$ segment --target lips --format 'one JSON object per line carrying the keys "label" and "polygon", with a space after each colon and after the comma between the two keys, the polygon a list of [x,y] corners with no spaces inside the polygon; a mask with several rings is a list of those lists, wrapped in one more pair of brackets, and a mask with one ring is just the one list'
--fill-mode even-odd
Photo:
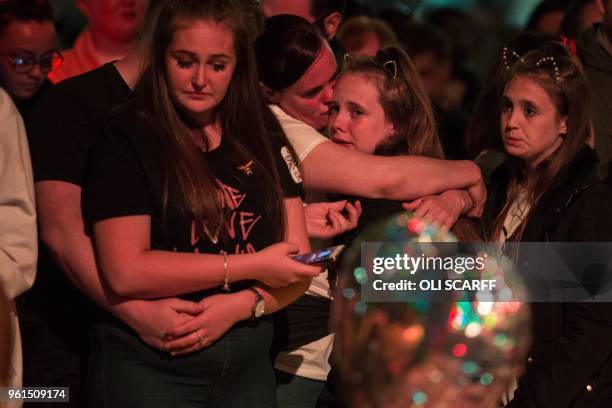
{"label": "lips", "polygon": [[191,92],[185,92],[186,96],[192,99],[203,99],[210,96],[211,95],[207,93]]}
{"label": "lips", "polygon": [[341,146],[346,148],[350,148],[352,146],[352,142],[338,138],[332,137],[332,141],[337,144]]}
{"label": "lips", "polygon": [[505,136],[504,134],[504,142],[509,145],[516,145],[521,143],[522,141],[522,139],[520,137],[512,136],[506,134]]}
{"label": "lips", "polygon": [[125,19],[129,19],[131,20],[136,18],[137,14],[135,10],[124,10],[119,13],[120,16]]}
{"label": "lips", "polygon": [[19,87],[29,92],[33,92],[37,89],[38,85],[36,84],[20,84]]}

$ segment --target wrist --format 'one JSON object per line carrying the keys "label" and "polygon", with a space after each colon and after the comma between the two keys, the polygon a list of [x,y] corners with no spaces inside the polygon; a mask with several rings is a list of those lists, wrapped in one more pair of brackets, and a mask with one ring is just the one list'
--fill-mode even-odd
{"label": "wrist", "polygon": [[482,178],[480,168],[472,161],[468,160],[464,160],[460,162],[462,163],[462,167],[459,174],[467,178],[466,182],[466,186],[472,186],[478,184]]}
{"label": "wrist", "polygon": [[143,330],[140,324],[142,317],[146,312],[144,308],[148,302],[144,300],[128,300],[130,301],[125,301],[110,307],[109,311],[127,325],[135,331],[140,334],[144,331]]}
{"label": "wrist", "polygon": [[473,203],[469,195],[466,191],[460,190],[448,190],[441,194],[448,200],[458,209],[462,215],[472,209]]}
{"label": "wrist", "polygon": [[[243,254],[227,255],[227,274],[230,284],[245,280],[259,280],[259,274],[262,269],[260,266],[261,262],[261,256],[259,252],[249,254]],[[224,279],[222,275],[222,285]]]}
{"label": "wrist", "polygon": [[243,290],[232,294],[228,295],[233,297],[234,302],[236,306],[236,315],[237,319],[236,322],[250,319],[252,315],[252,310],[254,301],[254,297],[253,293],[249,290]]}

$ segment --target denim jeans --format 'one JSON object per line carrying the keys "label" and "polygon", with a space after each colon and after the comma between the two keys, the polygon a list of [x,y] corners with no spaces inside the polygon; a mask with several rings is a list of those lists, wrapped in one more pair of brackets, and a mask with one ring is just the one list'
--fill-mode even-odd
{"label": "denim jeans", "polygon": [[279,408],[315,408],[318,400],[325,385],[325,381],[314,380],[294,375],[278,370],[275,371],[277,386],[277,399]]}
{"label": "denim jeans", "polygon": [[268,354],[272,339],[273,331],[271,319],[266,318],[254,323],[244,322],[236,325],[218,341],[206,348],[184,356],[172,357],[166,353],[158,351],[145,345],[135,333],[116,325],[99,323],[94,328],[88,383],[89,406],[93,408],[217,408],[276,408],[274,373]]}

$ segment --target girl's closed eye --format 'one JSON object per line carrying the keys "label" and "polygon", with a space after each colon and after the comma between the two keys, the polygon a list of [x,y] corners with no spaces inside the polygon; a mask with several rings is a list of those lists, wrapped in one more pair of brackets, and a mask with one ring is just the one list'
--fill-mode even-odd
{"label": "girl's closed eye", "polygon": [[351,115],[356,118],[359,118],[365,115],[365,112],[362,110],[357,108],[353,108],[351,111]]}
{"label": "girl's closed eye", "polygon": [[307,99],[311,99],[316,97],[320,92],[322,88],[316,88],[314,89],[309,91],[304,94],[303,97]]}
{"label": "girl's closed eye", "polygon": [[176,58],[176,63],[179,68],[186,69],[190,68],[193,65],[194,61],[190,59],[186,59]]}
{"label": "girl's closed eye", "polygon": [[211,63],[212,67],[215,72],[221,72],[225,70],[227,65],[223,63]]}

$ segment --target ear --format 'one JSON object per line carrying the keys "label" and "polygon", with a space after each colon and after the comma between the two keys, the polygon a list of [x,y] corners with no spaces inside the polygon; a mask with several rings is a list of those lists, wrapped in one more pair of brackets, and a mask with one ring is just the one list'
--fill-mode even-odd
{"label": "ear", "polygon": [[323,23],[324,29],[327,36],[330,41],[335,36],[339,26],[342,20],[342,15],[338,12],[333,12],[324,18]]}
{"label": "ear", "polygon": [[262,83],[260,81],[260,86],[265,97],[268,103],[273,104],[279,104],[280,102],[280,98],[277,91],[275,91],[269,88]]}
{"label": "ear", "polygon": [[559,134],[562,135],[566,135],[567,133],[567,116],[565,116],[561,118],[559,125]]}
{"label": "ear", "polygon": [[393,123],[392,123],[388,121],[387,122],[385,125],[385,129],[386,139],[388,139],[396,135],[396,129]]}

